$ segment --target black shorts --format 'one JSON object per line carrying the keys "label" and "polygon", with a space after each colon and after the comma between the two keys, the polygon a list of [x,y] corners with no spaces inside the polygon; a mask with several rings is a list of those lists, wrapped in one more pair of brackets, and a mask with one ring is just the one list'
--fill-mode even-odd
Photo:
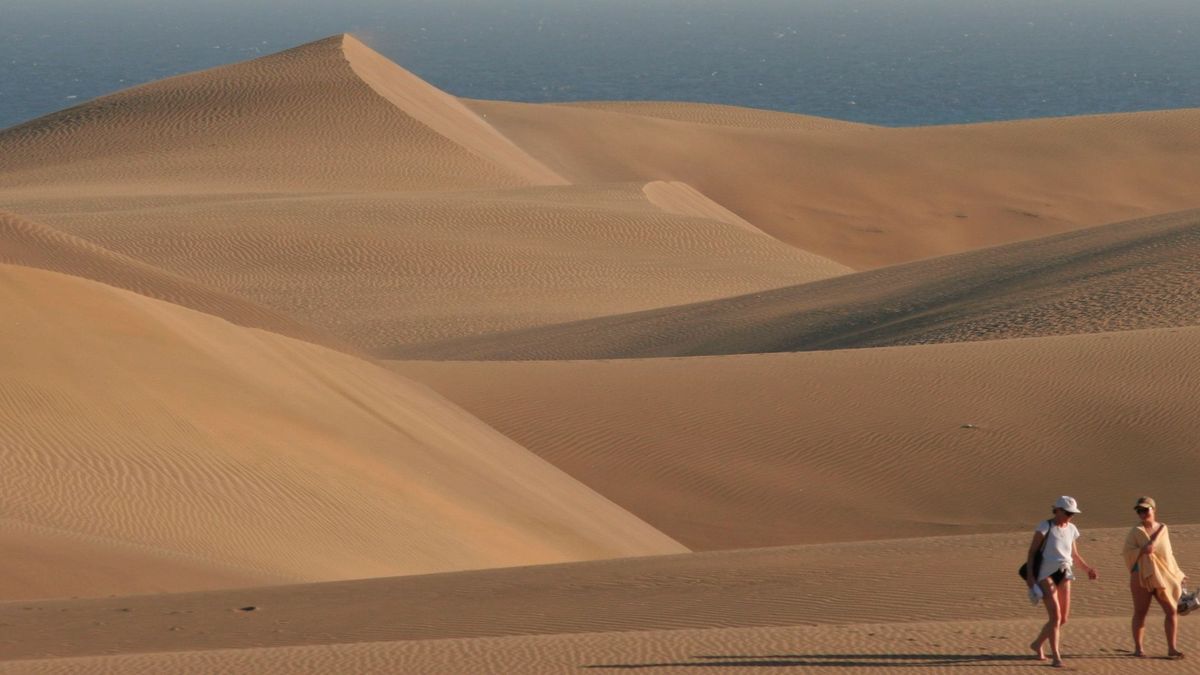
{"label": "black shorts", "polygon": [[1055,585],[1059,585],[1063,582],[1066,577],[1066,573],[1062,570],[1058,570],[1051,574],[1048,578],[1053,581]]}

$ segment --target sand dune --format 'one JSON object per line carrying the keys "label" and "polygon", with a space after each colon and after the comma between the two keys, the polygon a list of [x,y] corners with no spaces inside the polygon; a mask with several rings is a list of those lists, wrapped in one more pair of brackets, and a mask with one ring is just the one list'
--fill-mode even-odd
{"label": "sand dune", "polygon": [[682,180],[776,238],[856,268],[868,268],[1200,206],[1200,109],[902,129],[890,129],[840,123],[815,124],[799,115],[792,127],[781,123],[782,113],[740,112],[692,104],[603,104],[591,107],[472,101],[467,104],[520,146],[572,182]]}
{"label": "sand dune", "polygon": [[[1041,624],[1036,620],[881,624],[678,630],[390,642],[159,653],[0,662],[0,673],[144,673],[151,674],[209,672],[240,673],[325,673],[337,671],[367,674],[405,672],[429,674],[492,673],[554,674],[579,671],[600,672],[676,673],[695,669],[703,672],[808,673],[922,673],[964,670],[1001,674],[1029,673],[1045,667],[1020,651]],[[1065,652],[1070,669],[1118,674],[1191,672],[1188,665],[1156,659],[1133,659],[1128,652],[1128,617],[1072,620]]]}
{"label": "sand dune", "polygon": [[[1023,529],[1030,503],[1041,504],[1047,494],[1073,494],[1086,503],[1089,523],[1114,526],[1128,519],[1128,499],[1141,492],[1159,495],[1177,521],[1200,522],[1200,511],[1189,496],[1199,436],[1194,423],[1200,403],[1200,327],[1019,340],[787,354],[581,362],[395,363],[396,370],[430,385],[484,421],[693,549],[732,548],[825,541]],[[1037,470],[1050,460],[1071,470],[1064,473]]]}
{"label": "sand dune", "polygon": [[706,103],[657,101],[585,101],[553,104],[563,106],[599,110],[676,121],[737,128],[814,130],[883,129],[874,126],[827,118],[762,109]]}
{"label": "sand dune", "polygon": [[339,35],[255,60],[171,78],[124,90],[0,132],[0,187],[25,189],[35,194],[61,194],[69,184],[73,194],[111,194],[159,192],[288,192],[318,188],[322,191],[424,189],[562,183],[562,179],[522,152],[460,103],[379,56],[350,36]]}
{"label": "sand dune", "polygon": [[299,323],[283,315],[230,294],[216,291],[129,257],[107,250],[87,241],[10,213],[0,212],[0,263],[39,268],[85,278],[217,316],[236,324],[266,330],[345,351],[350,350],[348,343]]}
{"label": "sand dune", "polygon": [[542,187],[493,191],[200,198],[42,199],[17,202],[14,208],[97,244],[271,309],[382,354],[407,344],[573,320],[722,297],[814,280],[845,272],[847,268],[766,237],[685,185],[615,185]]}
{"label": "sand dune", "polygon": [[1106,226],[854,274],[803,285],[702,303],[415,347],[402,352],[411,358],[486,359],[590,359],[802,351],[1047,336],[1200,324],[1200,211],[1190,211]]}
{"label": "sand dune", "polygon": [[269,333],[237,327],[213,317],[89,281],[24,267],[2,266],[0,295],[5,321],[0,333],[0,448],[0,490],[6,519],[154,549],[278,579],[319,580],[679,551],[681,547],[425,389],[356,358]]}
{"label": "sand dune", "polygon": [[5,518],[0,520],[0,544],[5,552],[0,568],[0,598],[6,601],[56,597],[89,597],[114,594],[123,595],[255,586],[287,582],[290,578],[220,563],[211,559],[116,539],[45,527]]}
{"label": "sand dune", "polygon": [[[0,604],[0,620],[7,624],[0,655],[5,660],[145,652],[194,652],[179,658],[204,659],[195,650],[280,648],[325,645],[376,651],[375,658],[398,658],[406,649],[431,650],[431,645],[405,647],[398,641],[443,640],[436,651],[445,661],[472,657],[452,639],[577,634],[582,641],[630,638],[635,631],[665,647],[675,640],[661,631],[785,627],[799,638],[809,635],[824,642],[842,632],[906,633],[932,621],[944,625],[934,633],[945,648],[976,647],[978,623],[1022,622],[992,635],[989,653],[1020,655],[1041,609],[1029,607],[1013,571],[1028,535],[1017,533],[804,546],[619,560],[291,586],[281,586],[168,595]],[[1080,547],[1101,570],[1101,582],[1078,584],[1074,612],[1091,620],[1124,615],[1128,601],[1118,552],[1125,530],[1084,528],[1087,539]],[[1176,525],[1181,560],[1197,555],[1197,526]],[[865,656],[877,652],[867,644],[852,650],[842,643],[837,650]],[[61,630],[87,637],[66,643],[53,638]],[[744,633],[747,648],[755,645],[754,633]],[[538,661],[538,650],[524,655],[530,664]],[[814,652],[822,642],[803,645]],[[1125,646],[1124,642],[1088,646]],[[927,643],[907,647],[927,649]]]}
{"label": "sand dune", "polygon": [[[1193,499],[1200,389],[1200,223],[1200,204],[1200,109],[900,130],[705,103],[607,102],[544,105],[460,100],[426,83],[345,34],[251,61],[138,86],[0,132],[0,672],[574,672],[584,670],[928,671],[956,667],[1027,671],[1026,643],[1041,618],[1013,573],[1034,523],[1063,492],[1082,500],[1085,551],[1105,580],[1078,584],[1067,657],[1095,672],[1157,672],[1163,664],[1125,659],[1127,586],[1117,553],[1135,494],[1155,494],[1186,571],[1200,549],[1200,508]],[[389,358],[592,359],[587,361],[370,361],[362,353]]]}

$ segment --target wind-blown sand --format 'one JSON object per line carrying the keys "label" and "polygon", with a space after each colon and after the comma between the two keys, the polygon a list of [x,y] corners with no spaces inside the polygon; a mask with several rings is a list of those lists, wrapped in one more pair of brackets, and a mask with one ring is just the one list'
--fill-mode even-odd
{"label": "wind-blown sand", "polygon": [[[1087,505],[1089,523],[1114,526],[1128,519],[1129,501],[1141,493],[1158,494],[1177,520],[1200,523],[1200,511],[1190,497],[1198,441],[1195,417],[1200,411],[1200,327],[1016,340],[787,354],[578,362],[394,363],[394,369],[429,385],[502,432],[693,549],[731,548],[859,539],[1020,529],[1044,495],[1073,494]],[[1048,457],[1071,470],[1059,473],[1036,469]]]}
{"label": "wind-blown sand", "polygon": [[398,352],[411,359],[598,359],[802,351],[987,340],[1196,325],[1200,317],[1200,210],[1080,230],[1060,235],[842,276],[823,281],[707,302],[404,348]]}
{"label": "wind-blown sand", "polygon": [[[967,649],[983,663],[1019,659],[1042,611],[1025,602],[1021,583],[1012,572],[1028,537],[1017,533],[761,549],[394,578],[171,595],[0,604],[0,618],[7,626],[1,654],[8,659],[84,657],[115,653],[164,652],[109,663],[160,663],[171,669],[198,666],[254,670],[276,656],[303,669],[313,657],[328,667],[402,667],[407,671],[471,664],[470,672],[504,672],[499,663],[524,670],[508,649],[524,646],[524,663],[535,669],[544,658],[558,664],[544,673],[607,664],[653,663],[675,647],[702,638],[697,629],[726,629],[709,637],[722,648],[690,653],[729,656],[730,661],[747,660],[766,646],[790,638],[791,649],[766,653],[820,661],[832,649],[849,660],[883,658],[937,661],[936,653]],[[1076,613],[1093,619],[1123,615],[1128,590],[1120,581],[1119,549],[1125,529],[1088,529],[1081,548],[1110,579],[1076,585]],[[1107,649],[1111,655],[1126,644],[1110,630],[1111,619],[1072,639],[1078,644],[1090,638],[1089,652]],[[68,644],[55,641],[53,628],[87,636]],[[503,636],[552,636],[556,639],[522,637],[512,644],[475,641]],[[620,659],[614,647],[630,641],[644,646]],[[1181,542],[1195,536],[1196,527],[1175,527]],[[949,558],[956,562],[933,575],[927,572]],[[1179,555],[1193,555],[1196,547],[1184,542]],[[316,645],[327,647],[307,654],[294,648]],[[1103,632],[1105,642],[1088,633]]]}
{"label": "wind-blown sand", "polygon": [[[0,365],[5,375],[0,397],[0,492],[6,519],[126,544],[283,580],[346,578],[680,551],[678,545],[422,387],[399,379],[368,362],[274,334],[237,327],[214,317],[82,279],[22,267],[0,266],[0,304],[6,321],[0,333]],[[25,587],[22,595],[55,594],[59,577],[74,575],[70,557],[61,569],[42,571],[45,586]],[[165,588],[193,588],[183,575]],[[110,592],[98,582],[92,594]]]}
{"label": "wind-blown sand", "polygon": [[[1184,569],[1193,570],[1200,512],[1194,504],[1200,367],[1197,213],[1200,203],[1200,110],[1187,110],[897,130],[732,106],[650,102],[531,104],[458,100],[342,34],[257,60],[147,83],[0,132],[0,672],[282,672],[556,673],[586,670],[824,672],[1029,671],[1027,644],[1042,617],[1012,572],[1051,499],[1066,492],[1081,499],[1084,554],[1103,571],[1101,583],[1079,582],[1065,644],[1070,664],[1096,672],[1179,672],[1181,665],[1127,658],[1127,585],[1117,552],[1136,494],[1157,496]],[[594,360],[433,362],[430,357]],[[1148,648],[1164,651],[1154,616]]]}
{"label": "wind-blown sand", "polygon": [[814,120],[796,115],[794,125],[780,124],[781,113],[742,109],[736,116],[713,111],[711,107],[669,103],[601,104],[588,107],[471,100],[468,105],[508,137],[572,182],[675,180],[686,182],[768,233],[802,249],[863,269],[1200,206],[1200,109],[1075,117],[983,124],[895,129]]}
{"label": "wind-blown sand", "polygon": [[43,199],[14,206],[57,228],[226,293],[245,298],[351,342],[360,349],[386,354],[411,344],[707,300],[815,280],[850,271],[841,265],[797,250],[760,233],[684,185],[619,185],[522,188],[496,191],[348,194],[282,197],[263,195],[181,199],[168,204],[160,197],[113,200]]}

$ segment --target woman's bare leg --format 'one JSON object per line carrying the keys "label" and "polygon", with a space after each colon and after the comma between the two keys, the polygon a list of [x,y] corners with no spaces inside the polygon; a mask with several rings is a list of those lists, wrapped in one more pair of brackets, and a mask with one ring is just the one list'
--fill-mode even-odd
{"label": "woman's bare leg", "polygon": [[1039,582],[1043,592],[1043,599],[1047,612],[1048,620],[1035,640],[1030,646],[1032,650],[1036,652],[1040,661],[1045,659],[1043,647],[1044,643],[1049,642],[1054,665],[1062,665],[1059,641],[1061,616],[1056,587],[1050,579],[1044,579]]}
{"label": "woman's bare leg", "polygon": [[1183,655],[1177,648],[1177,634],[1178,612],[1175,602],[1171,599],[1167,597],[1166,592],[1162,589],[1156,589],[1155,597],[1163,609],[1165,615],[1164,626],[1168,649],[1168,655],[1174,657]]}
{"label": "woman's bare leg", "polygon": [[1144,656],[1144,636],[1146,619],[1152,598],[1151,593],[1142,587],[1135,572],[1130,574],[1130,587],[1133,603],[1132,630],[1135,656]]}

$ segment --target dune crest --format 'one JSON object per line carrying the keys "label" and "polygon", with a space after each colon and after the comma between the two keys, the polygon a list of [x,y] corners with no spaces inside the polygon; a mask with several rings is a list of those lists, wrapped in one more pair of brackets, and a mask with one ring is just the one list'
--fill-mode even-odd
{"label": "dune crest", "polygon": [[1190,211],[1070,232],[1050,237],[835,277],[816,282],[695,304],[413,347],[408,353],[412,358],[488,359],[571,359],[630,358],[824,350],[1003,339],[1197,325],[1200,319],[1200,211]]}
{"label": "dune crest", "polygon": [[643,185],[643,192],[651,203],[667,212],[713,219],[733,225],[747,231],[768,236],[749,222],[713,201],[685,183],[674,181],[653,181]]}
{"label": "dune crest", "polygon": [[567,184],[563,178],[524,152],[455,98],[435,88],[368,47],[348,33],[339,36],[342,49],[351,67],[360,78],[380,95],[408,114],[445,137],[453,140],[480,156],[521,176],[532,184]]}
{"label": "dune crest", "polygon": [[466,102],[509,138],[572,182],[683,181],[779,240],[857,269],[867,269],[1200,206],[1200,109],[1191,109],[952,126],[885,128],[836,122],[818,123],[800,115],[789,125],[785,113],[714,111],[704,104],[538,104],[492,101]]}
{"label": "dune crest", "polygon": [[0,171],[6,191],[30,195],[62,194],[68,184],[75,195],[232,193],[477,188],[560,182],[445,94],[383,59],[349,36],[338,35],[253,60],[161,80],[120,91],[0,132]]}
{"label": "dune crest", "polygon": [[[1200,510],[1189,497],[1197,437],[1194,420],[1200,393],[1200,326],[1184,328],[889,348],[685,358],[515,362],[399,362],[393,368],[429,385],[500,431],[693,549],[722,549],[828,541],[1026,529],[1029,513],[1044,513],[1044,495],[1072,494],[1088,505],[1089,526],[1117,526],[1129,520],[1128,495],[1151,493],[1171,503],[1174,522],[1200,522]],[[1029,468],[1048,456],[1073,466],[1069,477]],[[1149,455],[1158,469],[1151,474],[1144,469]]]}
{"label": "dune crest", "polygon": [[39,526],[161,550],[278,579],[322,580],[682,551],[682,547],[431,392],[357,358],[266,332],[238,327],[214,317],[90,281],[36,269],[4,265],[0,267],[0,372],[0,502],[6,517]]}
{"label": "dune crest", "polygon": [[344,351],[352,350],[347,343],[290,319],[282,314],[254,304],[234,295],[214,290],[124,255],[103,248],[90,242],[11,213],[0,211],[0,263],[39,268],[89,279],[216,316],[239,325],[266,330]]}

